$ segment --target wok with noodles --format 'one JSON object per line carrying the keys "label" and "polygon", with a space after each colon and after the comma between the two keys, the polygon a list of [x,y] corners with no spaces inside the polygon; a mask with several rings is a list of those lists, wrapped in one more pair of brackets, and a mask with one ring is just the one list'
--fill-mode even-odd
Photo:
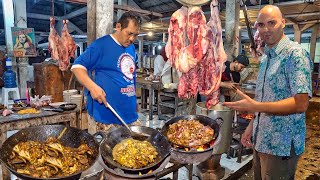
{"label": "wok with noodles", "polygon": [[130,174],[136,174],[140,173],[145,174],[157,167],[159,167],[164,160],[170,155],[171,145],[168,141],[166,137],[158,131],[149,127],[141,126],[130,126],[131,130],[135,132],[141,132],[150,136],[144,141],[137,141],[132,138],[129,130],[124,127],[116,128],[110,131],[106,134],[99,132],[103,138],[99,148],[103,160],[105,164],[108,168],[115,169],[119,170],[120,169],[124,172]]}
{"label": "wok with noodles", "polygon": [[89,162],[93,153],[93,149],[89,148],[87,144],[82,144],[77,148],[73,148],[64,146],[59,142],[57,138],[53,137],[49,137],[46,142],[42,143],[37,141],[33,141],[21,142],[14,146],[11,156],[10,155],[9,165],[19,173],[27,175],[38,178],[44,178],[61,177],[68,176],[75,173],[86,169],[90,166]]}
{"label": "wok with noodles", "polygon": [[149,164],[154,162],[158,154],[155,147],[153,147],[151,143],[146,141],[141,141],[129,138],[124,140],[123,140],[119,143],[113,148],[112,153],[114,160],[116,161],[123,166],[130,168],[136,169],[138,168],[142,168],[148,165]]}
{"label": "wok with noodles", "polygon": [[26,180],[31,179],[79,179],[82,172],[94,164],[98,156],[99,149],[99,145],[94,136],[93,136],[86,132],[76,128],[63,126],[64,125],[42,125],[23,129],[8,138],[2,145],[0,152],[0,159],[2,163],[4,163],[8,170],[9,170],[19,178]]}
{"label": "wok with noodles", "polygon": [[183,119],[171,124],[170,123],[167,133],[168,140],[173,143],[182,146],[187,147],[198,146],[207,143],[211,141],[214,134],[214,130],[209,126],[206,126],[201,123],[197,120],[183,120]]}

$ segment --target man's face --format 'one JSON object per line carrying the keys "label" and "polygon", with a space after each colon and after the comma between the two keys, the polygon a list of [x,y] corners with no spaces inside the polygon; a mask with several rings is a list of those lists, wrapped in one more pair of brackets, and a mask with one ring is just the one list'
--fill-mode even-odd
{"label": "man's face", "polygon": [[135,25],[130,19],[129,22],[128,27],[121,29],[121,24],[117,23],[116,28],[120,35],[119,38],[119,42],[122,46],[127,47],[133,43],[136,39],[139,33],[139,29],[137,25]]}
{"label": "man's face", "polygon": [[285,21],[279,13],[276,13],[271,10],[260,14],[259,15],[257,19],[257,29],[259,30],[260,36],[265,43],[270,47],[272,47],[277,43],[278,43],[283,35],[283,29],[285,26]]}
{"label": "man's face", "polygon": [[19,42],[22,43],[26,42],[26,36],[24,34],[20,34],[22,35],[19,35]]}
{"label": "man's face", "polygon": [[237,72],[241,72],[245,67],[245,66],[237,61],[233,62],[235,63],[234,67],[234,71]]}

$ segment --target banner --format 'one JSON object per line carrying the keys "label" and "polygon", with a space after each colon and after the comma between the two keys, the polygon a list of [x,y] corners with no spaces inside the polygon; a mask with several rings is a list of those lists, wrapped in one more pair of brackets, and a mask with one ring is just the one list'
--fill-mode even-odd
{"label": "banner", "polygon": [[11,27],[13,44],[13,49],[14,57],[33,57],[37,56],[37,53],[35,43],[35,38],[34,29],[32,28],[25,28]]}

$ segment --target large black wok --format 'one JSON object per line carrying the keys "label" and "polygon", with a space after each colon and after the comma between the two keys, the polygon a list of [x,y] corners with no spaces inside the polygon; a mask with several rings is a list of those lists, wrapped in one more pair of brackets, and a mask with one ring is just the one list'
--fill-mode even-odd
{"label": "large black wok", "polygon": [[123,139],[131,138],[130,133],[125,127],[120,127],[111,131],[105,135],[102,132],[103,139],[100,145],[100,152],[103,159],[106,165],[111,168],[114,169],[118,168],[129,174],[140,173],[144,174],[160,166],[163,161],[170,153],[171,146],[166,137],[156,130],[148,127],[142,126],[133,126],[129,127],[135,132],[142,132],[150,136],[145,140],[149,142],[157,149],[158,155],[154,163],[152,163],[143,168],[135,169],[125,167],[113,160],[112,151],[116,144],[120,143]]}
{"label": "large black wok", "polygon": [[[3,144],[0,150],[0,159],[10,171],[18,177],[25,180],[34,179],[42,179],[40,178],[35,178],[27,175],[21,174],[11,167],[8,162],[14,146],[20,142],[24,142],[32,140],[33,141],[46,142],[47,138],[52,136],[55,137],[59,137],[59,136],[65,127],[66,129],[59,140],[62,145],[71,147],[75,148],[79,147],[82,143],[86,143],[94,152],[93,157],[89,160],[90,166],[94,164],[98,156],[99,152],[99,144],[93,136],[86,132],[76,128],[63,126],[64,125],[45,125],[41,126],[33,127],[23,129],[13,135],[6,140]],[[81,175],[82,171],[68,176],[56,178],[45,178],[50,180],[59,179],[79,179]]]}
{"label": "large black wok", "polygon": [[198,163],[204,161],[210,157],[212,155],[213,151],[213,147],[217,142],[219,138],[218,138],[220,127],[223,121],[220,117],[214,120],[206,116],[200,115],[183,115],[185,116],[181,116],[175,117],[167,121],[162,128],[161,131],[164,136],[167,136],[167,132],[170,125],[180,120],[197,120],[201,123],[206,126],[207,125],[211,127],[214,131],[214,135],[213,135],[211,140],[216,139],[214,145],[202,151],[197,151],[196,149],[192,149],[189,151],[185,151],[184,148],[178,148],[172,147],[171,156],[171,161],[182,164],[189,164]]}

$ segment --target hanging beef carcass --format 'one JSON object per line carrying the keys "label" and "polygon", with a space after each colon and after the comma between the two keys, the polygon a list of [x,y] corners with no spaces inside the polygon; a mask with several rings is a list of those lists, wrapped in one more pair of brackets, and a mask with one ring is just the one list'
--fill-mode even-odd
{"label": "hanging beef carcass", "polygon": [[220,22],[218,7],[217,9],[218,1],[216,0],[211,1],[211,16],[207,26],[208,33],[207,34],[207,38],[209,42],[209,47],[205,58],[201,63],[199,73],[199,88],[199,93],[208,96],[206,103],[206,107],[209,108],[213,105],[217,104],[219,101],[219,90],[221,79],[222,72],[224,71],[224,64],[227,59],[227,56],[224,50],[223,44],[222,33],[221,20]]}
{"label": "hanging beef carcass", "polygon": [[77,47],[74,41],[68,31],[68,20],[63,20],[63,24],[64,24],[61,35],[61,37],[64,47],[66,51],[64,52],[65,54],[62,58],[61,64],[62,62],[63,64],[63,66],[69,67],[70,62],[69,62],[71,57],[74,58],[75,58],[75,51],[77,48]]}
{"label": "hanging beef carcass", "polygon": [[77,47],[73,39],[69,33],[68,30],[68,25],[69,21],[67,20],[63,20],[64,27],[63,27],[61,35],[62,40],[66,48],[67,48],[69,60],[72,56],[72,58],[75,58],[75,51],[77,48]]}
{"label": "hanging beef carcass", "polygon": [[[264,52],[264,48],[265,44],[263,40],[261,39],[260,34],[258,30],[257,29],[254,35],[254,42],[256,46],[256,50],[255,51],[251,48],[250,47],[250,52],[253,57],[258,57],[262,56],[262,55]],[[257,23],[256,24],[255,22],[254,27],[257,28]]]}
{"label": "hanging beef carcass", "polygon": [[59,60],[60,57],[59,52],[59,45],[63,45],[58,43],[60,43],[60,37],[58,33],[56,31],[54,25],[55,25],[55,21],[54,17],[50,17],[50,31],[48,40],[49,44],[49,45],[48,49],[51,54],[51,57],[55,60]]}
{"label": "hanging beef carcass", "polygon": [[208,41],[206,38],[207,33],[206,26],[206,20],[202,10],[198,7],[191,7],[188,11],[187,36],[189,41],[189,45],[181,50],[181,53],[179,57],[176,61],[176,69],[183,73],[179,81],[178,89],[178,93],[179,97],[183,98],[194,97],[197,95],[198,89],[198,74],[199,68],[198,64],[202,61],[204,56],[206,53],[208,46]]}
{"label": "hanging beef carcass", "polygon": [[62,71],[64,71],[68,70],[69,65],[69,61],[70,57],[69,56],[68,51],[65,45],[65,39],[62,39],[56,31],[54,27],[55,21],[54,17],[50,17],[50,32],[48,40],[49,42],[49,48],[48,46],[49,51],[51,54],[52,59],[57,60],[59,65],[59,69]]}
{"label": "hanging beef carcass", "polygon": [[[183,72],[179,80],[178,91],[178,96],[181,98],[195,97],[198,93],[208,96],[206,104],[207,108],[209,108],[219,102],[219,90],[221,78],[221,75],[224,69],[224,62],[226,61],[227,57],[223,47],[222,32],[221,24],[219,16],[219,12],[217,8],[218,2],[217,0],[213,0],[211,4],[211,16],[210,20],[207,24],[203,13],[199,7],[195,7],[189,8],[188,17],[182,18],[180,19],[188,19],[187,27],[187,36],[189,41],[189,45],[183,48],[179,48],[181,51],[176,54],[171,60],[174,67],[181,72]],[[171,40],[172,34],[170,36],[170,29],[173,25],[171,21],[170,22],[168,44],[166,48],[167,55],[172,55],[175,49],[174,41]],[[176,36],[181,37],[185,37],[185,33],[180,31],[181,35],[173,34]]]}
{"label": "hanging beef carcass", "polygon": [[188,12],[186,7],[183,7],[178,10],[172,14],[168,31],[168,41],[165,48],[166,54],[168,58],[169,61],[174,68],[176,68],[176,61],[180,55],[181,51],[181,49],[185,47],[185,33],[186,29],[187,17]]}
{"label": "hanging beef carcass", "polygon": [[[208,42],[205,37],[206,35],[206,19],[204,15],[202,10],[198,7],[192,7],[188,9],[187,26],[187,36],[189,41],[189,45],[181,49],[180,54],[179,52],[178,58],[174,59],[174,63],[177,70],[181,72],[186,73],[197,65],[199,61],[201,61],[208,47]],[[185,37],[181,33],[180,37]]]}

